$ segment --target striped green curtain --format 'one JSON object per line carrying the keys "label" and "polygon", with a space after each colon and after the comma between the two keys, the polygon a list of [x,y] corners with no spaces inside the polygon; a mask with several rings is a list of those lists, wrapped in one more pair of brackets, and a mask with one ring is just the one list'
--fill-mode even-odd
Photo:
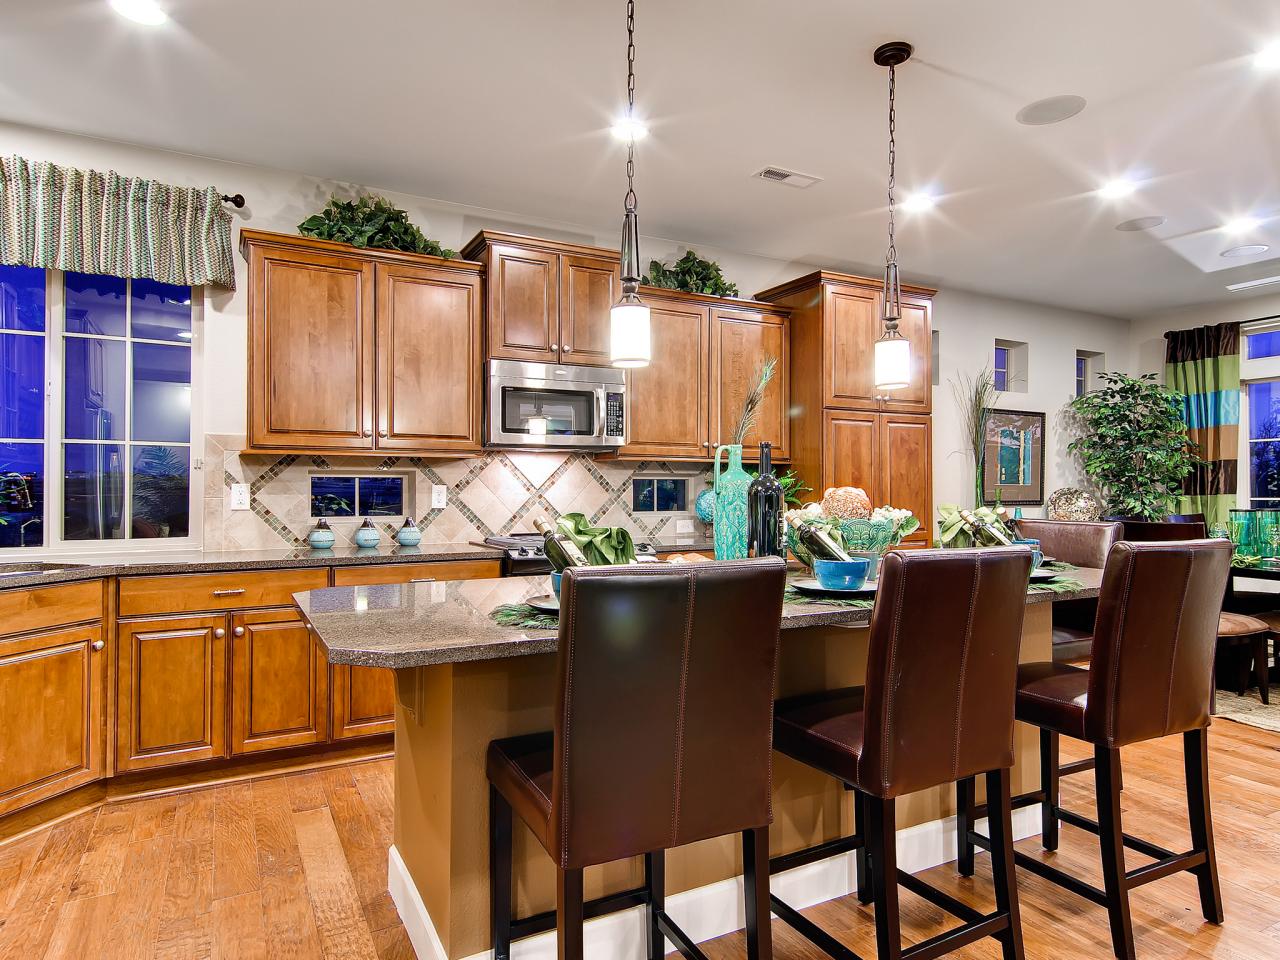
{"label": "striped green curtain", "polygon": [[111,172],[86,171],[13,156],[0,159],[0,263],[135,278],[147,278],[170,284],[194,286],[211,283],[234,289],[235,280],[230,215],[224,208],[216,188],[185,188]]}
{"label": "striped green curtain", "polygon": [[1182,497],[1178,501],[1177,513],[1203,513],[1210,527],[1227,524],[1229,510],[1236,505],[1241,382],[1240,377],[1240,327],[1237,322],[1166,333],[1165,384],[1183,395],[1183,415],[1189,437],[1197,446],[1202,463],[1184,480]]}

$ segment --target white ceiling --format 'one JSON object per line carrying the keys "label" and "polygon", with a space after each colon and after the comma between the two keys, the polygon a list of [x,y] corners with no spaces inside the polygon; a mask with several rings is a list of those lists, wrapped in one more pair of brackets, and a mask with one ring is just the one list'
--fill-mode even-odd
{"label": "white ceiling", "polygon": [[[902,0],[893,3],[841,0],[637,0],[639,105],[654,132],[637,150],[642,233],[840,268],[873,265],[884,255],[885,74],[870,61],[876,45],[899,37],[916,45],[916,56],[899,73],[899,180],[907,189],[930,184],[945,195],[934,213],[905,217],[898,244],[905,273],[915,279],[1123,316],[1175,305],[1226,299],[1224,284],[1280,272],[1280,72],[1254,72],[1250,55],[1268,39],[1280,38],[1280,3],[1270,0]],[[620,219],[623,148],[606,133],[623,100],[623,0],[162,0],[173,22],[153,29],[123,21],[101,0],[4,0],[0,49],[0,119],[284,169],[608,230]],[[1056,126],[1028,127],[1014,122],[1016,110],[1036,99],[1068,92],[1089,99],[1084,113]],[[748,178],[769,163],[825,178],[807,191]],[[1129,171],[1148,180],[1129,200],[1104,202],[1091,193],[1103,180]],[[1253,236],[1228,240],[1215,227],[1248,211],[1277,217]],[[1220,250],[1259,238],[1271,252],[1224,271]],[[1119,221],[1155,213],[1169,221],[1149,234],[1116,232]]]}

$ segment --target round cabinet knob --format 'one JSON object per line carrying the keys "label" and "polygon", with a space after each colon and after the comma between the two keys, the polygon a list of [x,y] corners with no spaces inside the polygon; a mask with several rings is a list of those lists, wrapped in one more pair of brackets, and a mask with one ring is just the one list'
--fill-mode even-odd
{"label": "round cabinet knob", "polygon": [[105,646],[105,641],[100,639],[92,642],[91,645],[91,649],[94,651],[101,651]]}
{"label": "round cabinet knob", "polygon": [[562,348],[564,353],[571,353],[572,351],[571,346],[566,344]]}
{"label": "round cabinet knob", "polygon": [[234,636],[239,637],[244,636],[245,632],[245,628],[241,626],[236,626],[233,631]]}
{"label": "round cabinet knob", "polygon": [[363,431],[363,436],[366,438],[371,438],[373,434],[371,429],[367,428]]}
{"label": "round cabinet knob", "polygon": [[380,438],[388,438],[388,431],[385,429],[381,429],[377,432]]}
{"label": "round cabinet knob", "polygon": [[213,636],[218,639],[225,638],[225,630],[222,628],[216,628],[213,633]]}

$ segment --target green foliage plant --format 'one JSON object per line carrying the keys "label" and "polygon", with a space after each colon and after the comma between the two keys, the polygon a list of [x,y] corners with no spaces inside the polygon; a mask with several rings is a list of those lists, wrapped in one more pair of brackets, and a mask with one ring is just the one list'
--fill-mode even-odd
{"label": "green foliage plant", "polygon": [[1103,494],[1109,514],[1142,517],[1153,521],[1166,517],[1184,479],[1200,461],[1182,419],[1182,400],[1178,393],[1157,383],[1153,373],[1135,377],[1112,372],[1098,375],[1104,386],[1074,399],[1070,407],[1080,429],[1080,436],[1069,444],[1068,450],[1079,456],[1086,473]]}
{"label": "green foliage plant", "polygon": [[451,258],[458,254],[425,236],[419,228],[411,222],[406,212],[380,196],[364,195],[354,200],[340,200],[334,195],[322,211],[309,217],[300,224],[298,230],[304,236],[345,243],[360,248],[386,249]]}
{"label": "green foliage plant", "polygon": [[657,260],[651,261],[648,275],[643,280],[644,284],[686,292],[725,297],[735,297],[739,295],[738,287],[726,280],[718,263],[700,258],[690,249],[670,267]]}

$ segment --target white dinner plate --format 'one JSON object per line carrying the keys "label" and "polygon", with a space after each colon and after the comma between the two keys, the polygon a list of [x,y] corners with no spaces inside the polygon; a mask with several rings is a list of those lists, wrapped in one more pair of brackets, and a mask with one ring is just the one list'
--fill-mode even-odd
{"label": "white dinner plate", "polygon": [[548,613],[558,614],[560,609],[560,603],[558,598],[552,594],[535,597],[524,601],[527,605],[541,612]]}

